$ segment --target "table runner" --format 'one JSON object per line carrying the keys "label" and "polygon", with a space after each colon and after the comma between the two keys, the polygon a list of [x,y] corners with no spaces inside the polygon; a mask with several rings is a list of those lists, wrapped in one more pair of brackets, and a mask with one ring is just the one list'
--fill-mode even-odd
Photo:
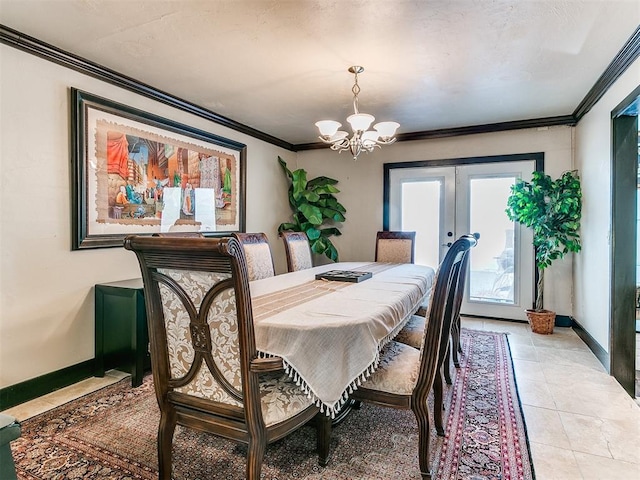
{"label": "table runner", "polygon": [[[316,402],[328,415],[334,415],[347,399],[354,386],[373,372],[377,366],[380,350],[404,325],[420,304],[431,287],[435,273],[432,267],[410,264],[378,264],[353,262],[327,265],[251,282],[251,289],[257,349],[263,354],[282,356],[286,371]],[[373,271],[373,278],[356,283],[315,280],[315,275],[329,270],[350,270]]]}

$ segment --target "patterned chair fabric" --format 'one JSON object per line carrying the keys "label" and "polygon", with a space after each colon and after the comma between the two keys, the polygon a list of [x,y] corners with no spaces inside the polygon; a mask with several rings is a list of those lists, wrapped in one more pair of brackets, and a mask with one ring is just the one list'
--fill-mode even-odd
{"label": "patterned chair fabric", "polygon": [[251,281],[275,276],[273,260],[267,236],[263,233],[234,233],[233,236],[239,240],[243,247],[247,264],[249,279]]}
{"label": "patterned chair fabric", "polygon": [[425,326],[425,318],[416,314],[411,317],[411,318],[394,339],[394,341],[405,344],[417,349],[421,349],[424,338]]}
{"label": "patterned chair fabric", "polygon": [[414,256],[415,232],[401,232],[379,231],[376,236],[375,262],[398,263],[414,263]]}
{"label": "patterned chair fabric", "polygon": [[289,272],[313,268],[312,257],[308,237],[304,232],[294,232],[284,231],[280,233],[284,243],[287,260],[288,273]]}
{"label": "patterned chair fabric", "polygon": [[[392,340],[382,350],[378,369],[349,396],[354,400],[368,402],[387,407],[413,410],[418,426],[418,453],[420,470],[423,479],[431,478],[431,470],[429,460],[430,425],[427,397],[432,389],[434,393],[434,405],[442,407],[443,399],[443,388],[440,370],[448,345],[451,325],[451,310],[454,306],[453,301],[461,265],[467,251],[477,243],[473,236],[463,236],[454,242],[438,269],[431,296],[428,315],[420,350]],[[445,435],[441,416],[434,415],[436,430],[439,435]]]}
{"label": "patterned chair fabric", "polygon": [[[136,252],[143,276],[150,338],[152,369],[161,416],[158,443],[160,478],[171,478],[171,444],[176,424],[208,431],[249,445],[246,478],[258,479],[266,442],[278,439],[313,419],[319,410],[283,369],[282,360],[259,355],[256,348],[247,267],[242,246],[233,238],[126,237],[125,248]],[[318,422],[320,463],[325,465],[328,455],[328,433],[331,423],[322,416]]]}
{"label": "patterned chair fabric", "polygon": [[[207,317],[207,322],[210,332],[216,332],[215,340],[211,344],[211,357],[216,368],[223,376],[219,381],[205,362],[189,382],[174,390],[177,392],[235,406],[242,407],[242,403],[237,395],[242,395],[242,384],[240,363],[238,329],[234,290],[229,288],[219,292],[213,299]],[[195,357],[195,349],[190,328],[190,319],[184,304],[174,291],[162,282],[160,287],[171,371],[171,380],[183,379],[191,370]],[[293,381],[283,372],[260,380],[260,398],[269,400],[261,403],[262,415],[267,426],[281,422],[299,413],[313,403]],[[230,274],[215,275],[204,272],[187,272],[159,269],[159,273],[165,275],[181,286],[196,310],[201,310],[202,300],[215,284],[222,282],[231,278]],[[228,393],[229,386],[238,393]]]}

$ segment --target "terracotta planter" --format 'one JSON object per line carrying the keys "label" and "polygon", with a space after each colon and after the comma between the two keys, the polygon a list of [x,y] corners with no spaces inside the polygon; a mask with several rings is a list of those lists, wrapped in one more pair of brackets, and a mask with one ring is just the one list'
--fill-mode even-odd
{"label": "terracotta planter", "polygon": [[538,311],[532,310],[526,310],[526,312],[532,331],[539,334],[552,334],[555,322],[556,312],[545,310]]}

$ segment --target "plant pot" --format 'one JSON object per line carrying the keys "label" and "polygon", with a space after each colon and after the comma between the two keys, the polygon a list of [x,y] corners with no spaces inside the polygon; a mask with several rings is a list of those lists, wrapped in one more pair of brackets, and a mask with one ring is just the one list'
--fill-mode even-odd
{"label": "plant pot", "polygon": [[554,311],[542,310],[538,311],[534,310],[526,310],[526,314],[530,325],[533,332],[539,334],[552,334],[555,322],[556,313]]}

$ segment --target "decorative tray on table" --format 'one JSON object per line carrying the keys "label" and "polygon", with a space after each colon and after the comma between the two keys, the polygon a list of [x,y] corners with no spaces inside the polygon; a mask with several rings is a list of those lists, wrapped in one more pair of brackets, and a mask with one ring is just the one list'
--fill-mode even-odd
{"label": "decorative tray on table", "polygon": [[317,274],[315,275],[316,280],[322,280],[337,281],[357,283],[363,281],[372,277],[372,272],[351,271],[345,270],[331,270],[326,272]]}

